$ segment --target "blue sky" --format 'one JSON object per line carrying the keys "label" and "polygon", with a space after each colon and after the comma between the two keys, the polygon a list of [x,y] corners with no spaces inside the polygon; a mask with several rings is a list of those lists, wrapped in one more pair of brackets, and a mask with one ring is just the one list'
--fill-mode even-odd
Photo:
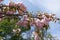
{"label": "blue sky", "polygon": [[[58,16],[56,17],[60,17],[60,0],[11,0],[14,1],[16,3],[22,2],[23,3],[24,3],[27,8],[27,10],[37,12],[35,11],[39,11],[51,13],[54,13]],[[51,22],[50,25],[50,27],[49,32],[54,36],[56,36],[60,38],[60,24]],[[2,3],[7,4],[9,3],[9,0],[3,0],[5,1]]]}

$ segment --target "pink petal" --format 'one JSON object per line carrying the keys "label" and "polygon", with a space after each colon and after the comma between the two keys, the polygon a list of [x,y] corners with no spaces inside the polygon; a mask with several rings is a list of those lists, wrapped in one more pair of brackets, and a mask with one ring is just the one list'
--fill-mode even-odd
{"label": "pink petal", "polygon": [[0,0],[1,3],[3,0]]}

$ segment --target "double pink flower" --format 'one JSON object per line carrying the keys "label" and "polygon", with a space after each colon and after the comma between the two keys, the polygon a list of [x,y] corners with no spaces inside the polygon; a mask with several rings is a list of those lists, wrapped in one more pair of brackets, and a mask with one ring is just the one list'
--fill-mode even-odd
{"label": "double pink flower", "polygon": [[43,28],[44,24],[41,22],[42,21],[36,18],[35,21],[35,23],[36,27],[40,29],[41,28]]}
{"label": "double pink flower", "polygon": [[27,15],[23,15],[23,20],[18,22],[17,25],[25,27],[27,27],[28,22],[29,20]]}
{"label": "double pink flower", "polygon": [[40,21],[45,25],[48,25],[51,20],[51,18],[47,18],[44,14],[43,17],[44,18]]}

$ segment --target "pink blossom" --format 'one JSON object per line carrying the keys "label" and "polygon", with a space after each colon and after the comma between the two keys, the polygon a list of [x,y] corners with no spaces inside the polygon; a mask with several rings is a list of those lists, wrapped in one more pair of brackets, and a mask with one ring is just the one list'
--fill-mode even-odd
{"label": "pink blossom", "polygon": [[23,23],[23,26],[26,27],[27,27],[28,21],[30,21],[28,17],[28,15],[23,15],[23,21],[22,19]]}
{"label": "pink blossom", "polygon": [[0,21],[2,21],[2,18],[0,18]]}
{"label": "pink blossom", "polygon": [[18,3],[17,6],[21,6],[22,3]]}
{"label": "pink blossom", "polygon": [[27,26],[29,19],[27,15],[23,15],[23,19],[17,23],[17,25],[25,27],[27,27]]}
{"label": "pink blossom", "polygon": [[27,27],[28,21],[23,21],[23,27]]}
{"label": "pink blossom", "polygon": [[24,4],[22,3],[18,3],[17,5],[19,6],[20,10],[26,12],[27,9],[26,8]]}
{"label": "pink blossom", "polygon": [[19,26],[27,27],[28,21],[20,21],[16,24]]}
{"label": "pink blossom", "polygon": [[34,40],[40,40],[40,38],[37,34],[34,38]]}
{"label": "pink blossom", "polygon": [[21,15],[23,15],[23,11],[19,10],[18,9],[18,13]]}
{"label": "pink blossom", "polygon": [[19,26],[23,26],[23,21],[18,21],[17,24]]}
{"label": "pink blossom", "polygon": [[18,3],[17,5],[24,8],[25,10],[26,8],[23,3]]}
{"label": "pink blossom", "polygon": [[23,20],[29,20],[28,17],[28,15],[23,15]]}
{"label": "pink blossom", "polygon": [[0,19],[2,17],[2,13],[0,13]]}
{"label": "pink blossom", "polygon": [[46,25],[48,25],[51,19],[46,17],[47,16],[43,16],[44,18],[40,21]]}
{"label": "pink blossom", "polygon": [[34,40],[40,40],[40,38],[38,34],[39,33],[33,32],[34,38]]}
{"label": "pink blossom", "polygon": [[12,11],[7,11],[7,14],[14,14],[14,11],[10,10]]}
{"label": "pink blossom", "polygon": [[29,21],[30,21],[28,17],[28,15],[23,15],[23,19],[17,23],[17,25],[25,27],[27,27]]}
{"label": "pink blossom", "polygon": [[15,3],[14,2],[10,2],[9,5],[10,6],[15,6]]}
{"label": "pink blossom", "polygon": [[0,0],[1,3],[3,0]]}
{"label": "pink blossom", "polygon": [[0,21],[2,21],[2,13],[0,13]]}
{"label": "pink blossom", "polygon": [[39,28],[41,28],[45,25],[38,19],[35,20],[35,25]]}
{"label": "pink blossom", "polygon": [[27,11],[27,10],[24,4],[22,3],[18,3],[17,6],[19,10],[18,11],[20,15],[21,15],[25,14],[23,13]]}

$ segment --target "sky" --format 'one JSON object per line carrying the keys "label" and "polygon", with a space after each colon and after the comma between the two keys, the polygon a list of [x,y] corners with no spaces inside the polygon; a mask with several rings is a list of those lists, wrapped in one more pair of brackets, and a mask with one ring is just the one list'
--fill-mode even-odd
{"label": "sky", "polygon": [[[27,8],[28,11],[34,11],[32,12],[40,11],[45,12],[52,13],[56,14],[57,17],[60,17],[60,0],[11,0],[14,1],[16,3],[22,2]],[[57,22],[58,23],[50,22],[50,27],[49,32],[54,36],[58,36],[56,37],[60,38],[60,24]],[[4,4],[8,4],[9,2],[9,0],[4,0],[3,2]]]}

